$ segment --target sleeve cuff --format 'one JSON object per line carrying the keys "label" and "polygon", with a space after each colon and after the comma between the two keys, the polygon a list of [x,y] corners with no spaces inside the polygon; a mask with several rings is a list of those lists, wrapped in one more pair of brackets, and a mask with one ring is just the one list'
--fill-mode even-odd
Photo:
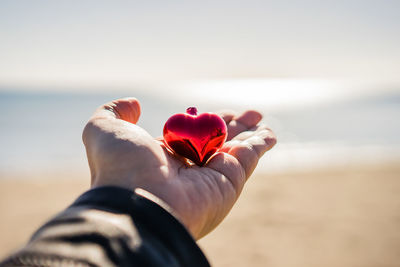
{"label": "sleeve cuff", "polygon": [[198,246],[193,238],[184,226],[179,222],[177,218],[172,215],[173,211],[166,203],[150,193],[142,189],[137,189],[134,191],[118,187],[110,186],[105,186],[92,189],[81,195],[70,207],[78,207],[85,206],[91,208],[129,215],[134,222],[138,222],[159,238],[179,259],[183,266],[209,266],[207,259]]}

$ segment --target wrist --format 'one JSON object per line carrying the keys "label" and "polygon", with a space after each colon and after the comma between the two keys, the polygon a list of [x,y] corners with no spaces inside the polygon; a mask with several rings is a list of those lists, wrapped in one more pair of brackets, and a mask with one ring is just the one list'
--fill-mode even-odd
{"label": "wrist", "polygon": [[[205,235],[204,230],[204,225],[208,225],[204,218],[201,216],[194,216],[192,209],[188,209],[188,205],[174,194],[172,194],[166,190],[165,186],[159,183],[152,183],[152,179],[156,177],[146,177],[146,175],[142,175],[137,177],[124,177],[120,175],[110,175],[102,173],[96,176],[92,176],[91,188],[93,189],[105,187],[116,187],[133,192],[136,194],[153,202],[165,210],[189,231],[193,238],[198,239]],[[135,183],[131,182],[135,180]],[[108,177],[113,177],[112,179]],[[198,215],[197,212],[194,213]]]}

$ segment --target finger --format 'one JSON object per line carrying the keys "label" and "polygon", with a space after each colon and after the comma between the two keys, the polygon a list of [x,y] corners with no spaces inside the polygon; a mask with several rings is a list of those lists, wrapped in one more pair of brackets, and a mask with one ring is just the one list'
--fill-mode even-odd
{"label": "finger", "polygon": [[205,166],[214,170],[220,173],[226,177],[232,185],[236,193],[237,198],[238,197],[243,187],[246,180],[245,172],[240,163],[236,158],[231,155],[226,153],[218,152],[209,160]]}
{"label": "finger", "polygon": [[127,98],[118,99],[103,105],[96,110],[92,118],[93,119],[100,118],[104,118],[119,119],[136,124],[140,116],[141,111],[140,102],[135,98],[131,97]]}
{"label": "finger", "polygon": [[264,153],[272,148],[276,143],[276,138],[274,134],[271,130],[267,129],[264,129],[254,132],[254,134],[243,140],[235,140],[228,142],[224,146],[224,151],[233,156],[239,161],[245,172],[247,178],[251,175],[255,168],[259,160]]}
{"label": "finger", "polygon": [[230,124],[228,123],[235,117],[236,113],[234,111],[230,110],[222,110],[215,113],[220,116],[225,122],[226,124]]}
{"label": "finger", "polygon": [[258,112],[253,110],[248,110],[238,116],[233,118],[227,126],[228,131],[228,135],[227,139],[228,141],[230,140],[242,132],[247,130],[257,125],[258,122],[262,119],[262,115]]}
{"label": "finger", "polygon": [[263,130],[266,130],[271,131],[271,129],[266,125],[262,123],[259,124],[247,130],[242,132],[235,136],[231,142],[234,140],[237,141],[243,141],[255,135],[259,132]]}
{"label": "finger", "polygon": [[227,133],[228,131],[227,141],[231,140],[232,139],[240,133],[247,130],[248,128],[242,124],[237,122],[236,120],[232,120],[227,126]]}
{"label": "finger", "polygon": [[243,140],[236,138],[224,144],[223,148],[210,159],[205,166],[221,173],[231,182],[235,189],[238,197],[244,185],[244,184],[255,168],[261,156],[267,151],[273,147],[276,142],[276,138],[272,131],[264,125],[259,126],[254,128],[253,131],[249,131],[242,133],[247,135],[247,138]]}
{"label": "finger", "polygon": [[244,131],[239,134],[233,138],[233,139],[226,142],[225,142],[223,146],[219,151],[228,153],[231,148],[240,144],[247,139],[255,135],[260,131],[263,130],[267,130],[272,131],[264,124],[260,124],[258,125],[253,127],[246,131]]}
{"label": "finger", "polygon": [[253,110],[247,110],[239,116],[234,118],[234,120],[235,120],[248,128],[255,126],[262,119],[262,115],[260,112]]}
{"label": "finger", "polygon": [[135,98],[125,98],[121,99],[118,99],[111,102],[105,104],[96,109],[96,110],[86,125],[83,131],[82,136],[83,141],[86,146],[90,146],[89,142],[96,142],[101,137],[104,132],[112,132],[119,128],[122,120],[128,122],[135,123],[138,121],[140,114],[140,106],[139,101]]}

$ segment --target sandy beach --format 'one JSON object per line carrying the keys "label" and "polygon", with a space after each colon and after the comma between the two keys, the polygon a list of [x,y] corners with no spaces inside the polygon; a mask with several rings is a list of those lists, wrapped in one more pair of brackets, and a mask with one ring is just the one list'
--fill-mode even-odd
{"label": "sandy beach", "polygon": [[[223,223],[213,232],[198,242],[213,266],[294,266],[298,267],[329,266],[351,267],[398,266],[400,261],[400,164],[390,163],[382,165],[350,166],[343,168],[313,170],[264,175],[260,174],[254,175],[248,183],[237,204]],[[25,243],[35,229],[73,201],[77,196],[88,188],[89,181],[86,172],[73,175],[47,174],[27,180],[22,177],[2,177],[0,181],[0,211],[2,215],[0,222],[0,257],[4,257]]]}

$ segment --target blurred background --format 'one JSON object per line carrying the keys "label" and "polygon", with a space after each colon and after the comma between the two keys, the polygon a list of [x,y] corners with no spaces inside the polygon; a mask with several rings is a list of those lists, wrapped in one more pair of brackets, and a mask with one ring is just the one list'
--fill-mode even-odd
{"label": "blurred background", "polygon": [[143,112],[138,124],[155,136],[161,136],[164,123],[172,114],[185,111],[188,106],[197,106],[200,112],[230,109],[241,111],[248,108],[260,110],[278,137],[278,145],[264,156],[237,205],[221,227],[199,242],[214,266],[397,266],[400,259],[400,123],[400,2],[395,0],[357,1],[151,1],[20,1],[2,0],[0,5],[0,210],[2,219],[0,223],[0,256],[4,256],[26,242],[33,230],[71,202],[89,186],[89,173],[81,138],[82,129],[96,106],[120,97],[135,96],[141,101]]}

